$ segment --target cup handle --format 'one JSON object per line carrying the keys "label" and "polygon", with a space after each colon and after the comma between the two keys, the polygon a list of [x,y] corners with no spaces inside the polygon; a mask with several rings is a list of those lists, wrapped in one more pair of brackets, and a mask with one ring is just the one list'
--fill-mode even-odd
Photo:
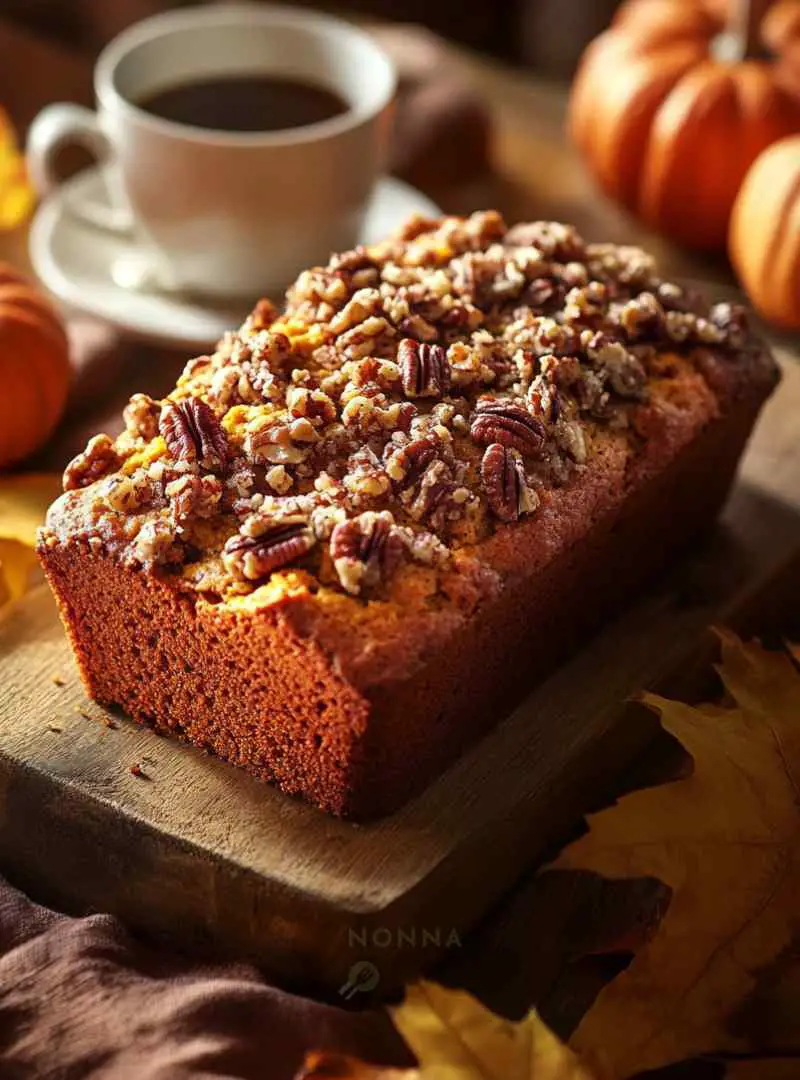
{"label": "cup handle", "polygon": [[[113,152],[109,137],[102,131],[95,112],[78,104],[50,104],[38,114],[30,128],[27,140],[26,155],[30,177],[40,195],[52,194],[61,184],[54,168],[55,158],[59,150],[70,143],[81,145],[94,155],[101,165],[111,161]],[[127,208],[86,200],[78,200],[74,196],[64,201],[68,210],[82,220],[100,229],[117,233],[129,233],[133,227],[133,216]]]}

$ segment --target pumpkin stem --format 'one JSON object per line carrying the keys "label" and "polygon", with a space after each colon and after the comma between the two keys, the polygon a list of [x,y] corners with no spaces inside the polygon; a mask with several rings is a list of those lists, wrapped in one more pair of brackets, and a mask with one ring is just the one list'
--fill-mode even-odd
{"label": "pumpkin stem", "polygon": [[737,43],[737,59],[745,59],[762,57],[765,51],[761,38],[761,25],[768,9],[774,0],[736,0],[731,9],[730,28]]}

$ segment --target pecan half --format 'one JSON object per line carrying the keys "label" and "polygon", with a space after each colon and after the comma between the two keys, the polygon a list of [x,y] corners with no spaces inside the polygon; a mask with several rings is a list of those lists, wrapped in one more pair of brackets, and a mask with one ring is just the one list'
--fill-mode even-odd
{"label": "pecan half", "polygon": [[437,444],[432,437],[422,437],[413,440],[405,446],[395,450],[386,461],[386,470],[398,490],[403,490],[411,486],[419,479],[426,468],[437,456]]}
{"label": "pecan half", "polygon": [[85,451],[77,455],[67,466],[63,475],[63,487],[65,492],[85,487],[119,468],[122,462],[116,451],[113,440],[106,434],[99,434],[90,439]]}
{"label": "pecan half", "polygon": [[179,402],[165,402],[161,412],[159,428],[172,458],[177,462],[197,462],[209,470],[218,470],[224,467],[228,454],[226,436],[217,418],[206,402],[198,398],[191,397]]}
{"label": "pecan half", "polygon": [[428,397],[438,398],[446,395],[450,386],[450,370],[445,349],[439,345],[424,344],[410,338],[405,338],[400,343],[398,350],[398,361],[401,371],[403,386],[406,395],[411,398]]}
{"label": "pecan half", "polygon": [[305,554],[314,546],[316,540],[305,518],[288,518],[276,522],[255,538],[239,533],[230,538],[223,549],[222,557],[226,568],[235,576],[246,581],[258,581]]}
{"label": "pecan half", "polygon": [[331,535],[330,552],[340,583],[351,594],[358,595],[362,589],[373,587],[394,570],[404,553],[404,545],[394,526],[392,515],[386,512],[378,513],[367,511],[357,517],[336,525]]}
{"label": "pecan half", "polygon": [[485,451],[481,465],[481,479],[491,510],[503,522],[516,522],[522,514],[530,512],[538,506],[538,498],[528,485],[522,460],[517,452],[499,443],[492,443]]}
{"label": "pecan half", "polygon": [[532,455],[541,452],[545,438],[545,428],[541,421],[522,407],[511,402],[491,401],[478,402],[471,424],[471,434],[474,441],[481,445],[487,446],[492,443],[500,443],[505,446],[516,448],[524,454]]}
{"label": "pecan half", "polygon": [[435,460],[426,469],[415,491],[413,500],[407,506],[408,512],[415,521],[428,521],[437,533],[450,529],[450,524],[463,516],[471,493],[454,479],[452,471],[443,460]]}

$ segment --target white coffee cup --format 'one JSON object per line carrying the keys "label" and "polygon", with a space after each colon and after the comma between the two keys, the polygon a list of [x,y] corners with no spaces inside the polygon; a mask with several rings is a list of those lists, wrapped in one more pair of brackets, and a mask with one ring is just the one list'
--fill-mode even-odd
{"label": "white coffee cup", "polygon": [[[383,167],[396,79],[392,63],[368,35],[342,20],[272,5],[227,4],[171,12],[144,20],[119,35],[101,53],[95,69],[96,112],[71,103],[46,106],[31,126],[27,150],[32,179],[42,194],[56,193],[55,154],[68,142],[87,146],[105,168],[113,205],[70,202],[68,209],[95,227],[132,235],[149,250],[160,286],[226,298],[263,295],[280,290],[303,268],[326,260],[331,252],[354,247],[374,185]],[[284,76],[331,89],[349,105],[346,113],[303,127],[260,133],[220,131],[171,122],[147,112],[136,103],[161,90],[198,79],[232,74]]]}

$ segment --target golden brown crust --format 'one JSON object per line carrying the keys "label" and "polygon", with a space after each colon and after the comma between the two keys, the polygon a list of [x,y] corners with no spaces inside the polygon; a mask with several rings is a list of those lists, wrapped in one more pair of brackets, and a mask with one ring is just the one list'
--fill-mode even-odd
{"label": "golden brown crust", "polygon": [[[638,250],[585,244],[572,229],[541,222],[508,230],[496,214],[411,224],[398,240],[333,258],[328,267],[300,275],[282,316],[264,304],[213,355],[192,361],[174,393],[163,404],[137,394],[126,411],[127,432],[115,444],[100,442],[69,469],[70,489],[52,509],[39,548],[91,693],[187,738],[336,813],[371,814],[394,806],[496,716],[481,660],[509,702],[531,668],[525,649],[556,659],[602,611],[623,599],[666,555],[711,519],[759,407],[776,382],[775,363],[747,334],[741,313],[727,304],[710,307],[658,278],[650,260]],[[634,546],[649,536],[656,550],[621,552],[628,579],[583,611],[589,581],[610,576],[619,554],[608,533],[623,521]],[[138,626],[151,622],[159,629],[141,641]],[[682,510],[659,502],[680,492]],[[403,753],[404,734],[416,757],[412,766]],[[140,613],[132,631],[129,607]]]}
{"label": "golden brown crust", "polygon": [[739,401],[621,499],[610,503],[599,488],[582,504],[592,523],[576,515],[576,542],[563,544],[537,571],[524,573],[526,551],[518,549],[512,586],[501,590],[476,589],[427,614],[381,623],[386,635],[379,637],[371,623],[354,627],[346,608],[320,607],[299,574],[285,583],[275,603],[237,612],[178,591],[173,583],[126,567],[81,543],[44,545],[39,553],[73,645],[88,693],[102,702],[120,704],[137,719],[173,733],[330,812],[362,819],[392,811],[432,779],[479,735],[498,721],[532,681],[543,675],[591,629],[634,594],[638,586],[712,520],[726,494],[761,401],[756,395]]}

